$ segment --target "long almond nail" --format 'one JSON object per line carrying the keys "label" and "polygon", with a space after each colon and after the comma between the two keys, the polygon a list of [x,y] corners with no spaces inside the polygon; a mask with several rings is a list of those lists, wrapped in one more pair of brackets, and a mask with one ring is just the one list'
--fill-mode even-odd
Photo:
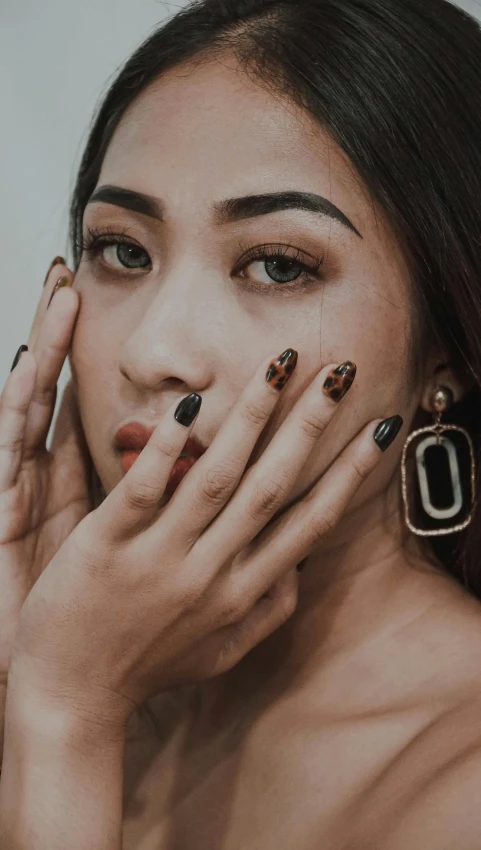
{"label": "long almond nail", "polygon": [[374,433],[374,439],[383,453],[389,448],[403,426],[403,417],[396,415],[385,420],[378,425]]}
{"label": "long almond nail", "polygon": [[265,378],[268,384],[279,391],[284,387],[294,371],[297,364],[298,356],[298,352],[293,349],[287,349],[276,359],[272,361],[266,373]]}
{"label": "long almond nail", "polygon": [[49,307],[53,297],[58,290],[63,287],[68,287],[72,286],[72,282],[69,277],[65,276],[61,276],[56,283],[53,289],[46,309]]}
{"label": "long almond nail", "polygon": [[20,359],[21,355],[24,351],[28,351],[28,345],[23,344],[19,347],[17,351],[10,370],[11,373],[18,363]]}
{"label": "long almond nail", "polygon": [[44,288],[46,284],[49,276],[49,275],[51,271],[55,265],[60,264],[66,265],[66,260],[62,257],[57,255],[51,263],[46,275],[43,285]]}
{"label": "long almond nail", "polygon": [[356,364],[350,361],[347,361],[330,372],[323,386],[323,393],[329,398],[336,403],[340,402],[350,388],[354,380],[357,369]]}

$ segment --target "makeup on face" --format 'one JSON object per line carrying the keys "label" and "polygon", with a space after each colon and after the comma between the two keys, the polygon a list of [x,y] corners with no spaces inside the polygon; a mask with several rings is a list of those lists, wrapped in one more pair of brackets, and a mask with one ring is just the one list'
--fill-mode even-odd
{"label": "makeup on face", "polygon": [[[220,225],[228,224],[289,209],[303,210],[336,220],[349,229],[362,239],[362,235],[346,215],[330,201],[317,194],[301,191],[282,191],[278,192],[232,198],[215,203],[213,207],[215,224]],[[160,199],[138,192],[111,185],[105,185],[96,189],[87,203],[103,202],[117,206],[163,221],[164,217],[163,205]]]}
{"label": "makeup on face", "polygon": [[[114,447],[117,453],[120,453],[120,461],[124,472],[128,472],[149,440],[156,426],[152,425],[148,426],[136,421],[132,421],[120,427],[116,432],[114,438]],[[176,488],[182,479],[196,461],[196,460],[207,450],[193,434],[186,442],[181,453],[172,470],[170,475],[166,492],[171,494]]]}

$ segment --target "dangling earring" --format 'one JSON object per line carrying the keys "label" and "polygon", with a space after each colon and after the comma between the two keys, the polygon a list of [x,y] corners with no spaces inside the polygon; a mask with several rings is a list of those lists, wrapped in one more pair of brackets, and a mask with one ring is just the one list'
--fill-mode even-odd
{"label": "dangling earring", "polygon": [[[433,412],[434,424],[411,433],[405,442],[401,461],[402,489],[406,524],[411,532],[419,536],[434,536],[451,534],[462,530],[468,526],[473,519],[476,487],[476,470],[473,444],[469,434],[466,430],[457,426],[441,424],[441,417],[454,403],[453,393],[448,387],[440,386],[434,390],[431,399],[431,405]],[[432,435],[420,441],[415,450],[417,485],[412,493],[419,508],[423,509],[426,516],[426,528],[418,528],[413,524],[411,507],[409,503],[408,494],[406,461],[408,448],[412,441],[421,436],[428,433]],[[446,469],[446,461],[449,468],[450,488],[452,492],[452,503],[442,505],[433,503],[433,499],[437,494],[435,489],[442,466]],[[431,467],[431,480],[428,479],[427,466],[427,456],[434,451],[438,458],[436,464]],[[457,516],[457,524],[444,526],[442,523],[452,519]],[[467,441],[468,451],[464,450],[464,457],[461,450]],[[450,437],[445,436],[445,432],[450,432]],[[443,458],[439,449],[443,449]]]}

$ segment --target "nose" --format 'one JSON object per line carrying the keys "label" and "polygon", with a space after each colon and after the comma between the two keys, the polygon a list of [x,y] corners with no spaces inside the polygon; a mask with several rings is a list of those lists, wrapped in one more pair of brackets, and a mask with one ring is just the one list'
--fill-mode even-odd
{"label": "nose", "polygon": [[214,353],[218,344],[219,324],[214,321],[215,313],[211,310],[205,290],[197,281],[195,286],[172,280],[163,282],[160,290],[154,298],[150,295],[147,302],[142,304],[140,318],[133,318],[134,327],[120,350],[119,367],[123,376],[136,387],[143,390],[155,391],[167,385],[183,392],[202,392],[214,379]]}

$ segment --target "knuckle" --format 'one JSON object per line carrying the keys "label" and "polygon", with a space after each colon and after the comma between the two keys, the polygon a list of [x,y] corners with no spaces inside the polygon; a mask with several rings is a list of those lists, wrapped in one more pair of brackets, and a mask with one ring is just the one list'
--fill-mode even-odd
{"label": "knuckle", "polygon": [[339,513],[332,507],[327,504],[324,508],[322,516],[313,523],[312,529],[314,540],[319,541],[338,524],[339,518]]}
{"label": "knuckle", "polygon": [[320,414],[313,411],[304,414],[301,424],[302,430],[310,440],[316,440],[321,436],[325,429],[325,423]]}
{"label": "knuckle", "polygon": [[179,447],[167,440],[160,438],[158,438],[153,441],[152,446],[153,450],[159,455],[163,458],[167,458],[171,460],[177,460],[180,453]]}
{"label": "knuckle", "polygon": [[297,605],[297,593],[292,592],[282,598],[281,615],[281,622],[286,622],[294,613],[296,609]]}
{"label": "knuckle", "polygon": [[196,577],[190,581],[188,588],[183,588],[182,603],[183,611],[190,613],[194,613],[204,607],[210,606],[210,602],[209,598],[210,592],[210,585],[203,581],[201,577]]}
{"label": "knuckle", "polygon": [[249,513],[253,519],[265,516],[269,516],[282,506],[287,497],[288,491],[287,485],[282,480],[273,480],[269,482],[264,482],[257,486],[253,500],[249,503]]}
{"label": "knuckle", "polygon": [[366,458],[359,457],[355,457],[351,462],[351,474],[355,485],[358,486],[367,478],[371,471],[371,465]]}
{"label": "knuckle", "polygon": [[248,423],[257,427],[264,425],[267,421],[269,414],[260,402],[252,400],[246,403],[243,409],[243,416]]}
{"label": "knuckle", "polygon": [[160,490],[158,481],[155,478],[144,475],[144,476],[133,479],[126,490],[125,497],[128,508],[143,508],[148,507],[160,499]]}
{"label": "knuckle", "polygon": [[101,525],[99,529],[98,517],[93,512],[85,517],[81,524],[77,527],[68,539],[68,549],[74,563],[80,563],[82,570],[82,574],[89,574],[96,577],[109,574],[118,563],[120,553],[106,542]]}
{"label": "knuckle", "polygon": [[245,599],[233,590],[231,590],[224,595],[219,604],[218,613],[218,617],[223,625],[231,625],[237,623],[245,616],[247,605]]}
{"label": "knuckle", "polygon": [[24,438],[23,432],[16,436],[12,436],[9,440],[2,439],[0,434],[0,452],[4,452],[10,455],[16,455],[21,452],[23,448]]}
{"label": "knuckle", "polygon": [[203,502],[216,506],[222,504],[233,491],[237,484],[238,477],[233,467],[225,463],[216,466],[208,470],[205,475],[200,484],[200,496]]}
{"label": "knuckle", "polygon": [[234,628],[225,639],[220,651],[219,660],[218,673],[227,671],[232,664],[232,657],[240,642],[242,635],[242,631],[238,629]]}
{"label": "knuckle", "polygon": [[32,396],[32,402],[42,406],[50,407],[57,393],[57,385],[52,386],[50,385],[43,385],[39,382],[35,387]]}

